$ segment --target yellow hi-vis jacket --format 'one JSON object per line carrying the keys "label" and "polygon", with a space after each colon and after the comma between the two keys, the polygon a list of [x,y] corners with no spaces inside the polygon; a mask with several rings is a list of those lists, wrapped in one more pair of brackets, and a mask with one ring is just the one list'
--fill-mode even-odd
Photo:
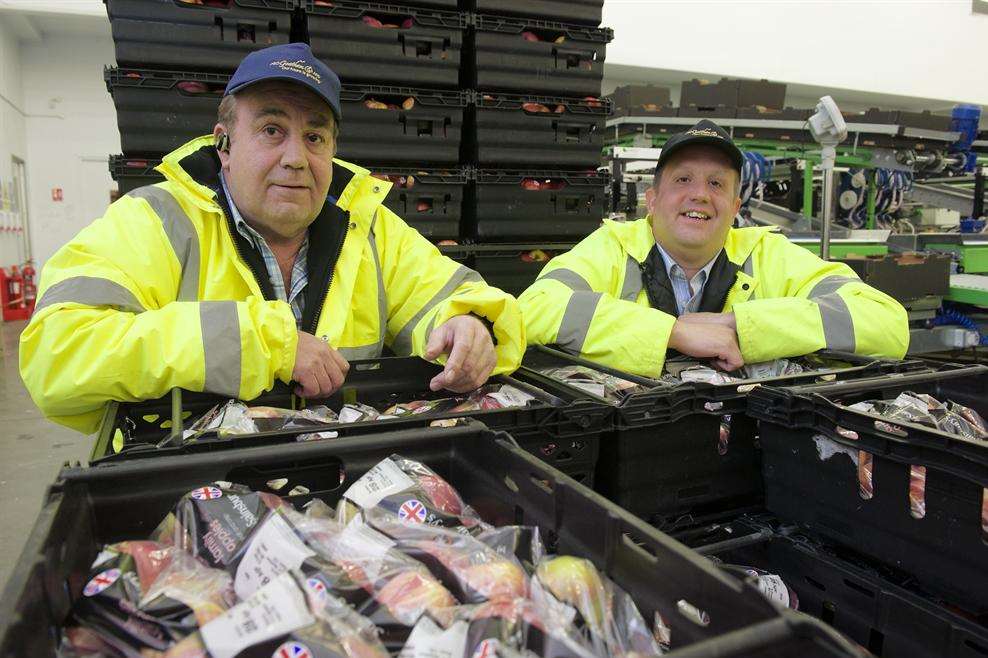
{"label": "yellow hi-vis jacket", "polygon": [[[107,401],[137,401],[160,397],[174,387],[211,392],[249,400],[272,387],[274,380],[291,381],[297,344],[297,325],[290,305],[275,298],[262,257],[235,229],[218,177],[219,167],[211,135],[193,140],[166,156],[158,168],[167,181],[130,192],[55,254],[44,267],[34,316],[20,338],[20,374],[35,402],[50,419],[84,432],[95,431]],[[348,359],[378,357],[386,344],[398,355],[423,355],[431,329],[458,315],[473,314],[491,323],[498,358],[495,374],[513,371],[519,365],[525,345],[524,328],[516,299],[486,284],[479,274],[441,255],[434,246],[382,204],[391,184],[370,176],[366,169],[335,159],[329,198],[309,230],[308,280],[302,330],[325,338]]]}
{"label": "yellow hi-vis jacket", "polygon": [[[823,260],[767,227],[730,229],[721,258],[725,267],[714,267],[710,275],[723,281],[707,280],[703,300],[719,285],[724,295],[705,310],[735,313],[740,352],[747,363],[808,354],[824,348],[877,357],[903,358],[909,339],[907,314],[899,302],[863,283],[847,265]],[[671,330],[676,321],[674,304],[670,313],[651,307],[643,266],[655,246],[650,217],[628,222],[605,221],[604,225],[566,253],[555,257],[544,268],[536,282],[519,297],[530,344],[556,344],[568,352],[626,372],[653,377],[661,376]]]}

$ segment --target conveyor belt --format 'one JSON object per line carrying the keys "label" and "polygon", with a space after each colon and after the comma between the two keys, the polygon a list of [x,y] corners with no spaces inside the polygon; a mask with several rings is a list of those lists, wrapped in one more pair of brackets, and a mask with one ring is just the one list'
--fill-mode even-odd
{"label": "conveyor belt", "polygon": [[970,304],[988,308],[988,276],[969,274],[955,274],[950,277],[950,291],[946,298],[951,301]]}

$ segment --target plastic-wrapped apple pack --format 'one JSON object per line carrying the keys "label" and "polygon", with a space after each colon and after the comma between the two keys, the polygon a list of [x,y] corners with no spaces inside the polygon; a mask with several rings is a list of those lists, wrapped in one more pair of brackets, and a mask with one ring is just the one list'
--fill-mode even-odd
{"label": "plastic-wrapped apple pack", "polygon": [[722,564],[721,568],[743,579],[750,579],[758,588],[767,599],[782,607],[799,610],[799,602],[796,592],[784,582],[780,576],[756,567],[736,565]]}
{"label": "plastic-wrapped apple pack", "polygon": [[542,369],[541,373],[547,376],[605,399],[613,401],[620,401],[630,394],[643,390],[643,386],[634,382],[588,367],[580,365],[569,365],[571,366],[554,367]]}
{"label": "plastic-wrapped apple pack", "polygon": [[409,630],[425,615],[444,627],[450,623],[457,601],[447,589],[420,563],[396,549],[394,541],[361,522],[359,518],[343,527],[333,519],[324,518],[317,512],[292,521],[296,529],[318,556],[332,564],[334,569],[344,573],[353,585],[342,587],[339,576],[327,580],[327,568],[314,570],[315,563],[310,558],[301,567],[311,585],[317,580],[343,598],[359,612],[382,629],[385,641],[389,646],[407,639]]}
{"label": "plastic-wrapped apple pack", "polygon": [[195,489],[183,495],[177,504],[174,513],[174,543],[179,548],[215,567],[230,568],[239,560],[247,539],[261,520],[273,509],[280,507],[284,502],[278,496],[262,492],[255,492],[243,486],[224,482],[215,482]]}
{"label": "plastic-wrapped apple pack", "polygon": [[299,410],[262,406],[251,407],[237,400],[230,400],[224,404],[215,406],[194,422],[183,434],[183,440],[188,441],[195,440],[208,432],[214,432],[221,437],[291,429],[316,427],[337,422],[337,414],[327,407],[321,405]]}
{"label": "plastic-wrapped apple pack", "polygon": [[421,562],[463,603],[474,603],[503,598],[512,599],[526,596],[528,589],[528,577],[523,567],[513,555],[502,555],[471,535],[453,530],[408,520],[392,514],[378,513],[369,515],[368,520],[377,530],[393,539],[399,550]]}
{"label": "plastic-wrapped apple pack", "polygon": [[566,615],[572,620],[572,625],[597,655],[628,655],[653,656],[663,653],[631,598],[622,589],[601,574],[589,560],[566,555],[545,559],[538,565],[531,589],[531,599],[548,619],[560,619],[560,603],[572,611]]}
{"label": "plastic-wrapped apple pack", "polygon": [[373,624],[355,612],[345,603],[324,590],[317,590],[308,585],[301,574],[293,571],[284,573],[257,590],[248,598],[202,627],[197,635],[174,647],[166,654],[166,658],[261,658],[282,655],[303,655],[336,656],[343,658],[386,658],[389,654],[377,638]]}
{"label": "plastic-wrapped apple pack", "polygon": [[526,656],[582,658],[589,658],[595,655],[588,644],[577,635],[572,626],[572,615],[560,604],[554,612],[527,599],[502,599],[471,606],[463,606],[458,614],[458,619],[467,622],[464,657],[476,656],[486,649],[506,658],[520,651]]}
{"label": "plastic-wrapped apple pack", "polygon": [[850,409],[877,414],[894,421],[903,421],[923,425],[961,437],[974,440],[988,440],[988,432],[984,421],[976,411],[952,401],[942,402],[931,396],[906,391],[893,400],[873,400],[860,402],[849,406]]}
{"label": "plastic-wrapped apple pack", "polygon": [[374,510],[397,516],[408,521],[448,527],[481,528],[488,527],[450,484],[424,464],[395,455],[381,461],[348,488],[338,506],[338,520],[344,525],[360,512],[367,513]]}
{"label": "plastic-wrapped apple pack", "polygon": [[[76,621],[116,652],[127,656],[146,651],[162,651],[196,631],[202,620],[208,620],[216,607],[221,610],[233,599],[225,596],[229,591],[223,588],[222,571],[219,579],[212,578],[212,570],[189,558],[189,565],[179,564],[184,556],[173,548],[151,542],[123,542],[104,549],[91,567],[88,580],[73,608],[73,615]],[[77,632],[69,636],[70,640],[89,637],[86,633]],[[172,585],[166,588],[157,584],[165,578]],[[210,585],[219,583],[217,588],[210,590]],[[206,584],[197,582],[201,578]]]}

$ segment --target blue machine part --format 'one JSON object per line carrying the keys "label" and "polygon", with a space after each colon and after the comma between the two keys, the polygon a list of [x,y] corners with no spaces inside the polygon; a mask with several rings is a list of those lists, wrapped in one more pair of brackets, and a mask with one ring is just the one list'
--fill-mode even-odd
{"label": "blue machine part", "polygon": [[741,181],[740,196],[743,207],[771,177],[772,165],[762,154],[756,152],[744,151],[744,162],[741,174]]}
{"label": "blue machine part", "polygon": [[978,334],[980,345],[984,346],[988,346],[988,334],[982,334],[978,325],[973,319],[966,315],[955,309],[944,307],[933,321],[933,326],[938,326],[957,325],[974,332]]}
{"label": "blue machine part", "polygon": [[[894,219],[893,215],[901,206],[906,192],[912,189],[914,177],[910,172],[885,169],[874,169],[876,193],[876,221],[879,227],[888,227]],[[838,200],[841,210],[837,222],[854,229],[863,228],[867,221],[867,189],[866,172],[862,169],[852,169],[840,175],[838,183]]]}
{"label": "blue machine part", "polygon": [[976,165],[976,157],[971,151],[972,143],[977,137],[982,109],[978,105],[960,104],[953,108],[950,130],[960,132],[960,137],[948,150],[952,153],[961,153],[965,155],[964,167],[959,171],[969,174],[974,172]]}

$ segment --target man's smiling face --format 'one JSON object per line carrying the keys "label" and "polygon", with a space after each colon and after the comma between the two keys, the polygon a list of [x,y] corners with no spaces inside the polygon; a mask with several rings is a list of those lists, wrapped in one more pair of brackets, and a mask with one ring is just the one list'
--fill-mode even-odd
{"label": "man's smiling face", "polygon": [[738,195],[738,174],[725,154],[716,148],[704,145],[697,145],[684,148],[662,167],[659,183],[646,192],[647,207],[652,217],[653,232],[665,248],[716,253],[723,245],[740,206]]}

